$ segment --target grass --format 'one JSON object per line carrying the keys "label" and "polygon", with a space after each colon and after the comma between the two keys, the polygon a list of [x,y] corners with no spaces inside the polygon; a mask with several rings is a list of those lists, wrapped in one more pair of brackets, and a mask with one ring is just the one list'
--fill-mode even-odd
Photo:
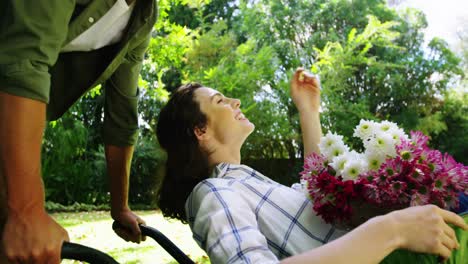
{"label": "grass", "polygon": [[[99,211],[93,212],[63,213],[55,213],[51,215],[63,226],[67,229],[72,242],[82,244],[102,251],[110,255],[120,263],[125,264],[176,264],[177,262],[154,241],[150,238],[141,244],[137,244],[126,242],[115,235],[111,227],[113,220],[109,217],[109,212]],[[179,247],[182,251],[189,255],[196,263],[205,264],[211,264],[205,253],[199,247],[192,238],[190,228],[176,220],[170,220],[164,219],[160,212],[153,211],[136,211],[136,213],[146,221],[147,225],[157,228]],[[426,254],[409,253],[403,250],[400,250],[393,253],[384,260],[383,263],[437,263],[437,258],[432,255]],[[460,245],[465,245],[461,250],[454,251],[452,257],[448,263],[452,264],[459,263],[465,263],[468,255],[466,245],[468,245],[468,232],[462,230],[459,228],[456,230]],[[61,261],[67,264],[80,262],[68,260]],[[468,222],[468,215],[464,215],[465,221]]]}
{"label": "grass", "polygon": [[[66,228],[69,234],[71,242],[77,243],[97,249],[110,255],[120,263],[124,264],[173,264],[177,263],[173,258],[152,239],[148,238],[143,242],[139,244],[126,242],[118,237],[113,231],[111,227],[113,222],[110,216],[109,212],[101,211],[93,212],[61,213],[51,214],[62,226]],[[137,211],[136,213],[146,221],[147,225],[157,228],[179,247],[182,251],[189,255],[192,259],[198,263],[209,264],[210,262],[204,251],[198,246],[191,236],[190,228],[178,221],[164,219],[159,211]],[[81,263],[77,261],[65,260],[61,263]]]}

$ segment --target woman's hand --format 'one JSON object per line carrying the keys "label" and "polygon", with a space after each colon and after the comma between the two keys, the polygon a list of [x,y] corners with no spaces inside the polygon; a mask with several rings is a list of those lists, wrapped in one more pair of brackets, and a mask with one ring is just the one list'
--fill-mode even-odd
{"label": "woman's hand", "polygon": [[452,212],[441,209],[434,205],[420,206],[412,207],[390,213],[387,216],[392,218],[395,228],[396,234],[400,239],[399,246],[413,251],[436,254],[441,256],[447,260],[450,256],[452,250],[458,248],[459,246],[454,230],[448,224],[452,224],[468,231],[468,226],[461,217]]}
{"label": "woman's hand", "polygon": [[291,80],[291,89],[290,91],[292,99],[297,108],[299,112],[307,111],[311,111],[318,112],[320,105],[320,84],[318,79],[313,75],[302,68],[298,68],[295,72]]}

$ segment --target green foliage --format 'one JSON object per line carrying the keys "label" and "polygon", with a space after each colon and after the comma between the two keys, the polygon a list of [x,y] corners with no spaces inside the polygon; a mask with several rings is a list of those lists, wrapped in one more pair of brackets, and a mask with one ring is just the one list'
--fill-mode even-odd
{"label": "green foliage", "polygon": [[285,147],[289,139],[287,134],[290,129],[288,121],[282,118],[287,114],[281,106],[282,102],[270,88],[271,80],[275,78],[276,69],[279,67],[278,60],[274,51],[271,47],[265,46],[261,47],[256,40],[252,38],[243,43],[237,43],[234,34],[228,30],[227,24],[222,21],[212,25],[211,29],[197,39],[194,43],[192,50],[186,54],[187,59],[186,76],[191,80],[200,82],[205,85],[219,90],[227,95],[241,100],[243,111],[248,115],[250,120],[257,126],[256,131],[249,139],[243,150],[243,154],[251,158],[256,157],[263,157],[280,158],[288,155],[289,148]]}
{"label": "green foliage", "polygon": [[259,47],[253,39],[241,44],[237,44],[233,34],[223,33],[227,28],[224,22],[222,21],[212,25],[213,27],[205,34],[195,41],[191,51],[186,54],[187,62],[184,74],[189,80],[200,82],[207,86],[218,89],[232,97],[239,97],[249,106],[254,103],[254,95],[261,90],[262,86],[266,85],[268,80],[272,78],[274,74],[274,70],[271,66],[276,63],[273,51],[268,47]]}
{"label": "green foliage", "polygon": [[359,147],[359,141],[352,138],[353,130],[358,123],[360,119],[377,119],[379,113],[372,109],[371,105],[376,101],[380,102],[382,98],[380,94],[376,93],[377,89],[365,80],[361,80],[369,71],[374,76],[390,69],[399,67],[398,65],[383,61],[371,53],[371,49],[377,47],[392,47],[402,49],[392,43],[400,34],[391,29],[397,24],[393,22],[382,23],[373,16],[368,16],[369,22],[362,32],[357,35],[357,29],[353,28],[348,35],[346,43],[343,45],[338,42],[328,42],[323,49],[317,49],[317,61],[310,70],[320,75],[322,82],[322,97],[323,107],[322,122],[324,127],[345,136],[354,147]]}
{"label": "green foliage", "polygon": [[[362,119],[389,119],[397,122],[406,129],[421,129],[430,134],[442,133],[447,125],[441,114],[435,114],[441,106],[440,96],[447,89],[450,80],[459,75],[458,60],[443,41],[434,38],[429,47],[423,47],[424,36],[422,30],[428,25],[423,13],[416,10],[407,10],[399,14],[386,6],[384,0],[335,0],[300,1],[294,0],[233,1],[219,0],[195,7],[186,5],[173,5],[168,17],[173,25],[186,26],[190,31],[184,41],[186,51],[179,50],[181,63],[164,73],[165,78],[160,78],[169,92],[183,82],[197,81],[217,89],[229,96],[241,98],[243,111],[257,127],[244,146],[242,154],[245,159],[294,159],[302,156],[301,138],[296,110],[289,96],[289,77],[297,66],[306,66],[320,75],[322,82],[323,105],[322,122],[326,130],[331,129],[345,136],[355,148],[361,143],[352,138],[353,127]],[[159,54],[156,48],[154,54]]]}
{"label": "green foliage", "polygon": [[436,114],[445,125],[444,129],[437,130],[437,133],[432,133],[432,138],[430,142],[432,146],[450,154],[454,157],[456,161],[464,164],[468,164],[468,134],[465,132],[468,131],[468,93],[460,89],[453,89],[445,95],[442,107]]}
{"label": "green foliage", "polygon": [[101,204],[97,205],[80,203],[76,202],[72,204],[68,205],[65,205],[58,203],[50,201],[47,201],[45,205],[45,209],[46,209],[48,213],[61,212],[83,212],[83,211],[87,212],[103,210],[108,211],[110,210],[110,206],[107,204]]}
{"label": "green foliage", "polygon": [[[301,157],[299,129],[296,111],[289,97],[287,80],[296,67],[301,66],[309,67],[321,75],[323,85],[324,111],[322,119],[326,129],[332,128],[351,140],[352,129],[361,118],[372,119],[388,119],[396,121],[406,129],[414,129],[419,121],[435,111],[437,96],[446,89],[448,81],[460,73],[456,59],[444,43],[437,40],[429,48],[429,55],[424,51],[422,30],[427,24],[421,12],[410,10],[400,15],[386,6],[384,1],[374,0],[342,1],[240,1],[237,18],[232,27],[224,30],[224,35],[218,33],[218,38],[222,44],[225,37],[234,33],[239,44],[254,40],[259,47],[270,47],[278,61],[271,65],[274,74],[261,89],[260,93],[264,95],[263,100],[256,101],[256,108],[261,109],[256,116],[256,111],[249,113],[249,117],[254,116],[257,128],[247,144],[243,154],[252,157]],[[218,75],[234,78],[227,70]],[[438,74],[443,77],[434,81],[428,77]],[[224,59],[215,58],[214,62],[224,62]],[[246,91],[243,95],[259,96]],[[223,55],[217,52],[218,57]],[[209,57],[203,57],[211,61]]]}
{"label": "green foliage", "polygon": [[107,193],[105,168],[103,148],[101,147],[94,151],[88,144],[88,131],[81,121],[77,120],[68,113],[58,121],[50,123],[47,127],[43,143],[42,158],[42,171],[43,177],[46,187],[46,199],[66,205],[76,202],[91,204],[98,204],[106,202],[110,199]]}
{"label": "green foliage", "polygon": [[144,204],[152,206],[156,209],[156,195],[158,187],[162,178],[164,162],[166,157],[164,152],[158,145],[154,134],[151,136],[147,136],[140,139],[135,147],[135,151],[133,156],[131,169],[129,201],[132,204]]}
{"label": "green foliage", "polygon": [[[257,1],[213,0],[160,0],[159,15],[142,69],[140,83],[140,137],[132,164],[130,199],[132,203],[152,203],[165,158],[154,137],[154,130],[159,112],[173,90],[185,82],[196,81],[219,90],[229,96],[242,100],[242,109],[256,126],[256,130],[248,139],[242,151],[245,160],[290,160],[290,165],[302,157],[302,146],[297,112],[289,95],[289,78],[299,65],[320,75],[322,86],[322,111],[321,120],[325,131],[332,130],[343,135],[352,146],[360,148],[360,142],[352,138],[353,129],[360,119],[388,119],[394,121],[407,130],[418,129],[430,135],[433,147],[449,152],[459,161],[467,163],[467,99],[467,70],[466,33],[460,54],[463,60],[460,68],[460,60],[448,47],[446,41],[435,38],[425,47],[423,29],[428,25],[424,15],[421,11],[409,9],[399,13],[387,6],[385,0],[261,0]],[[69,205],[77,202],[92,204],[108,201],[101,133],[103,96],[97,87],[58,122],[49,124],[45,135],[43,153],[43,173],[47,188],[47,199]],[[460,92],[451,92],[456,87]]]}
{"label": "green foliage", "polygon": [[[403,35],[397,32],[399,23],[387,22],[382,23],[375,17],[369,15],[369,22],[362,32],[357,34],[357,29],[352,29],[348,35],[347,42],[343,45],[339,42],[330,42],[322,49],[317,49],[317,61],[312,68],[314,72],[319,73],[322,78],[324,110],[323,116],[324,126],[346,136],[355,148],[360,143],[350,137],[356,124],[362,119],[389,119],[395,121],[407,129],[419,129],[428,134],[439,133],[446,129],[446,125],[440,114],[434,114],[439,104],[438,95],[444,92],[450,79],[461,72],[457,69],[458,60],[448,49],[445,43],[437,39],[432,40],[429,46],[430,50],[429,58],[420,52],[412,53],[404,46],[400,46],[396,40]],[[406,54],[403,62],[398,56],[388,56],[394,53]],[[430,79],[437,75],[438,79]]]}

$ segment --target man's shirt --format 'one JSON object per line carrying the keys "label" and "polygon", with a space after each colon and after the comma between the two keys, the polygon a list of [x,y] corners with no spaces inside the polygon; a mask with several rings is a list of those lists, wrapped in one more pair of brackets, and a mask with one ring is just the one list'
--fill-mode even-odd
{"label": "man's shirt", "polygon": [[68,43],[61,50],[61,52],[78,51],[89,51],[98,49],[118,42],[122,39],[133,11],[135,4],[134,0],[130,5],[124,0],[117,0],[115,4],[109,9],[105,15],[100,18],[96,23],[93,17],[88,17],[88,22],[93,23],[87,30]]}
{"label": "man's shirt", "polygon": [[320,246],[344,234],[344,232],[336,230],[314,214],[310,200],[301,192],[275,182],[247,166],[222,163],[216,166],[213,177],[200,182],[193,190],[186,202],[186,210],[189,223],[195,240],[207,253],[213,263],[278,263],[280,259],[307,251]]}
{"label": "man's shirt", "polygon": [[103,136],[105,143],[120,146],[132,145],[136,142],[138,129],[138,115],[137,111],[138,95],[138,78],[144,55],[149,43],[152,29],[157,17],[157,5],[155,0],[137,0],[124,35],[118,43],[95,50],[83,52],[79,51],[60,53],[63,47],[82,34],[103,17],[115,4],[117,0],[105,0],[83,1],[87,5],[80,5],[71,0],[48,0],[24,1],[9,0],[0,2],[0,91],[48,103],[47,116],[50,121],[60,117],[80,98],[83,93],[99,84],[103,85],[105,95]]}

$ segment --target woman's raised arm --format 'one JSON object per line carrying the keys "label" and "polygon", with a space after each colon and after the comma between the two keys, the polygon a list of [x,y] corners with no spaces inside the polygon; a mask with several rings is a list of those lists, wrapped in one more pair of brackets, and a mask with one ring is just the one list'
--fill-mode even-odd
{"label": "woman's raised arm", "polygon": [[291,88],[290,91],[292,99],[299,112],[304,148],[304,157],[305,157],[314,152],[319,153],[318,144],[322,135],[319,112],[320,104],[320,84],[318,79],[314,76],[306,71],[302,68],[298,68],[293,75],[290,84]]}

